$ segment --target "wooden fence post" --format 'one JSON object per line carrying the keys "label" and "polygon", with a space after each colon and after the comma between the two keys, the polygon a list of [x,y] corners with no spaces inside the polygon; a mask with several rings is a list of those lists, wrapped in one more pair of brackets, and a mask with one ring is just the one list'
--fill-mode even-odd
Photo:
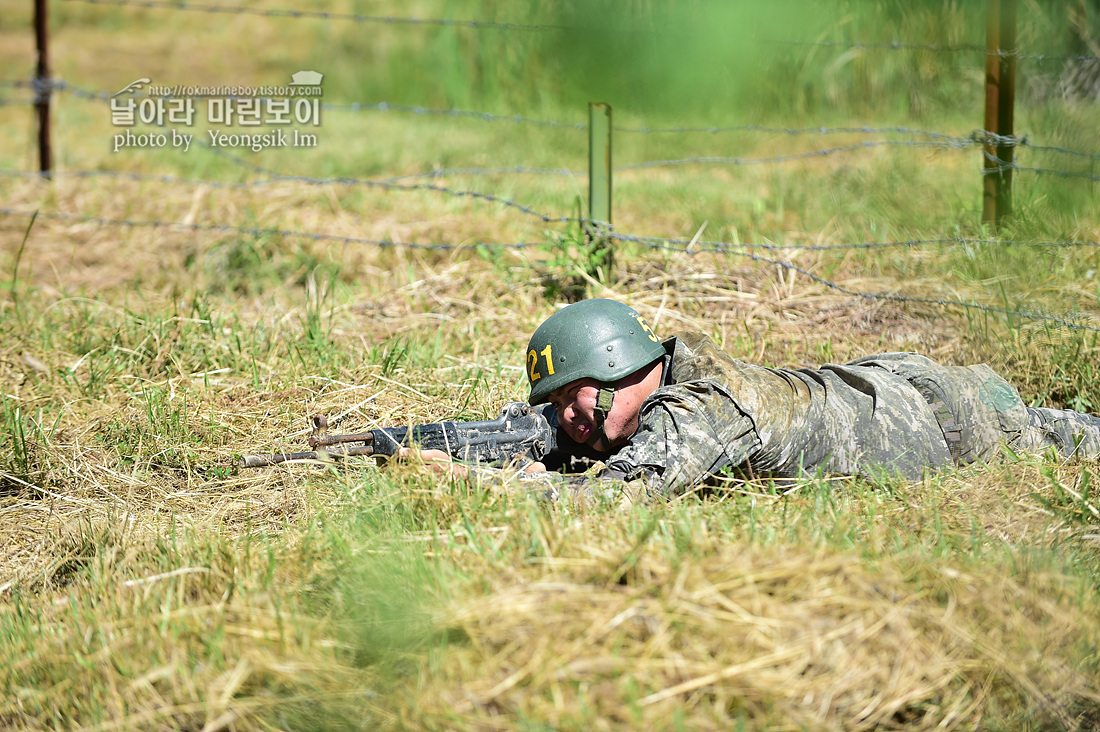
{"label": "wooden fence post", "polygon": [[37,53],[36,76],[34,83],[36,113],[39,133],[39,153],[40,171],[44,177],[50,177],[52,166],[52,157],[50,139],[50,99],[52,92],[52,82],[50,78],[48,48],[48,0],[35,0],[34,11],[34,19]]}
{"label": "wooden fence post", "polygon": [[1012,214],[1012,168],[1015,144],[1013,126],[1016,49],[1016,0],[988,0],[987,13],[986,87],[985,122],[986,139],[983,148],[983,223],[989,224],[995,232],[1002,220]]}

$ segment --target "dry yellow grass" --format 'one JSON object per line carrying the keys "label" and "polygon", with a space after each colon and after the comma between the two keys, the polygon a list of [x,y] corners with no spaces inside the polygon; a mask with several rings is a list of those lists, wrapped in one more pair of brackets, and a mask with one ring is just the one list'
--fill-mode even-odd
{"label": "dry yellow grass", "polygon": [[773,729],[963,729],[979,727],[989,705],[1029,700],[1040,725],[1077,727],[1079,706],[1096,702],[1095,678],[1052,659],[1074,653],[1081,636],[1097,633],[1097,619],[1069,597],[1062,577],[1030,576],[1025,585],[997,575],[911,561],[904,553],[868,561],[857,552],[825,552],[793,547],[759,548],[723,537],[695,540],[692,554],[671,560],[647,554],[633,564],[627,584],[614,581],[631,546],[585,537],[534,567],[500,577],[490,592],[451,611],[441,622],[461,632],[465,646],[446,655],[422,680],[426,689],[405,717],[411,726],[510,730],[517,719],[537,720],[552,728],[612,729],[645,725],[656,728],[724,729],[744,720]]}

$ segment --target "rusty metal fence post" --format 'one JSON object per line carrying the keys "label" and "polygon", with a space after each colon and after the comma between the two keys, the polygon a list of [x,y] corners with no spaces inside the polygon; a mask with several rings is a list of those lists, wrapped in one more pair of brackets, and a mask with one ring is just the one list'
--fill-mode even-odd
{"label": "rusty metal fence post", "polygon": [[1012,169],[1015,143],[1013,125],[1016,49],[1016,12],[1017,0],[988,0],[987,15],[985,128],[986,133],[983,149],[983,223],[989,224],[995,232],[1002,220],[1012,214]]}
{"label": "rusty metal fence post", "polygon": [[589,106],[589,213],[585,228],[585,235],[589,252],[589,272],[605,283],[611,282],[614,255],[610,235],[612,216],[611,212],[612,192],[612,109],[610,104],[593,102]]}
{"label": "rusty metal fence post", "polygon": [[50,99],[52,92],[52,82],[50,78],[48,48],[48,0],[35,0],[34,11],[34,19],[37,53],[36,76],[34,81],[35,103],[39,137],[39,155],[40,171],[44,177],[49,177],[52,166],[52,154],[50,140]]}

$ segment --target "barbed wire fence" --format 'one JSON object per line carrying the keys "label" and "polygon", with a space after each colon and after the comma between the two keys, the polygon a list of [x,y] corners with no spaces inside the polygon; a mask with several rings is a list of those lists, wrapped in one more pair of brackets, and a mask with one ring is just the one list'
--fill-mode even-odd
{"label": "barbed wire fence", "polygon": [[[925,298],[885,292],[863,292],[844,287],[778,256],[787,252],[897,248],[914,249],[927,246],[978,245],[1100,248],[1100,243],[1089,241],[1028,242],[983,238],[949,237],[917,240],[811,245],[732,242],[638,236],[614,230],[595,216],[556,215],[499,195],[415,180],[456,176],[473,177],[512,175],[591,177],[590,171],[518,166],[491,168],[444,168],[374,179],[289,175],[271,170],[203,142],[208,151],[259,177],[246,181],[232,182],[102,170],[53,170],[44,154],[42,171],[0,171],[0,176],[28,178],[41,175],[90,180],[108,178],[210,188],[249,188],[290,183],[308,186],[340,185],[373,188],[395,193],[418,191],[449,197],[479,200],[528,216],[544,224],[576,224],[588,231],[599,230],[610,240],[691,255],[702,251],[734,256],[796,272],[836,292],[864,299],[953,307],[1057,324],[1067,328],[1096,332],[1100,329],[1078,318],[945,298]],[[1100,153],[1035,143],[1028,137],[982,128],[965,135],[897,126],[784,127],[740,125],[730,126],[680,127],[613,126],[615,135],[660,135],[749,133],[796,137],[844,135],[880,138],[767,157],[698,156],[676,159],[642,161],[607,169],[608,183],[614,173],[670,167],[772,165],[881,147],[901,147],[965,151],[980,147],[985,164],[983,178],[1003,178],[1016,172],[1100,181],[1100,175],[1092,172],[1020,164],[1004,151],[1029,150],[1089,161],[1100,161]],[[541,32],[562,30],[564,26],[385,16],[200,4],[171,0],[64,0],[68,2],[152,9],[396,25],[452,26],[498,32]],[[69,223],[90,223],[105,227],[150,228],[306,239],[353,245],[446,250],[471,244],[416,244],[278,228],[129,219],[0,207],[0,215],[21,218],[38,217]],[[443,109],[386,102],[354,102],[341,104],[324,103],[319,107],[331,112],[398,114],[445,117],[586,132],[592,123],[540,119],[461,109]],[[86,102],[104,102],[121,92],[81,88],[50,76],[41,56],[47,48],[40,37],[40,62],[36,78],[0,80],[0,90],[28,91],[28,96],[10,98],[0,92],[0,106],[33,106],[48,118],[49,98],[58,93]],[[785,42],[794,45],[832,48],[984,54],[989,64],[1024,60],[1039,63],[1077,61],[1100,63],[1098,57],[1060,54],[1022,54],[1013,48],[907,43]],[[485,246],[519,249],[544,246],[541,242],[477,242]],[[36,0],[36,8],[45,5],[45,0]]]}

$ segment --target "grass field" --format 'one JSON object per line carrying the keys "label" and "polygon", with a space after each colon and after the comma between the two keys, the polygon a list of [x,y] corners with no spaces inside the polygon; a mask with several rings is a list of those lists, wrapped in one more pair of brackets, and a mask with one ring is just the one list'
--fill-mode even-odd
{"label": "grass field", "polygon": [[[611,101],[621,127],[909,127],[965,137],[982,123],[981,54],[776,44],[774,40],[983,44],[983,19],[960,5],[704,4],[680,15],[661,3],[634,3],[627,17],[612,3],[423,2],[296,4],[306,10],[569,26],[571,32],[509,31],[54,3],[53,69],[73,87],[113,93],[140,76],[161,84],[285,84],[301,68],[325,72],[325,100],[464,109],[567,123],[563,127],[466,116],[326,109],[314,149],[113,151],[108,103],[61,91],[55,98],[56,176],[36,177],[32,108],[0,105],[0,728],[22,729],[328,730],[333,729],[1096,729],[1100,724],[1100,467],[1019,455],[910,483],[820,477],[781,487],[761,480],[657,504],[541,501],[509,478],[450,481],[417,464],[297,465],[237,472],[235,456],[302,445],[311,413],[327,413],[340,431],[494,415],[503,401],[525,398],[522,354],[530,332],[570,294],[619,298],[640,310],[660,334],[701,329],[735,357],[775,366],[819,365],[882,350],[916,350],[948,363],[990,362],[1032,403],[1100,412],[1100,218],[1095,178],[1099,108],[1046,95],[1060,67],[1022,63],[1018,131],[1084,155],[1020,148],[1020,163],[1078,175],[1017,173],[1016,215],[995,238],[981,224],[980,150],[879,145],[767,164],[699,164],[623,170],[615,174],[614,228],[625,235],[727,242],[726,250],[620,242],[613,279],[594,278],[571,217],[587,191],[586,101]],[[616,132],[615,165],[703,156],[764,159],[878,140],[918,142],[912,133]],[[13,79],[34,67],[29,7],[0,12],[0,57]],[[1035,3],[1019,34],[1032,53],[1058,53],[1063,16],[1055,3]],[[464,168],[572,170],[571,174],[469,173]],[[948,240],[876,249],[847,244]],[[0,86],[0,100],[26,99],[27,90]]]}

